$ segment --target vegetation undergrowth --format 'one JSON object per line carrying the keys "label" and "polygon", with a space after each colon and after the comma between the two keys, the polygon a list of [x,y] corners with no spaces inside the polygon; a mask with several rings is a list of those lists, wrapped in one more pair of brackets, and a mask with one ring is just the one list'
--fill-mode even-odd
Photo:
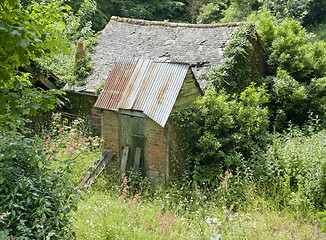
{"label": "vegetation undergrowth", "polygon": [[[264,195],[252,181],[250,186],[246,186],[243,201],[233,205],[231,197],[230,206],[225,206],[225,201],[220,193],[226,190],[225,173],[222,178],[217,176],[221,180],[219,189],[215,189],[211,192],[204,187],[192,187],[186,190],[176,182],[165,185],[158,186],[147,193],[131,194],[128,185],[128,180],[124,179],[124,185],[118,188],[116,183],[107,190],[103,191],[103,185],[106,181],[104,176],[88,191],[83,201],[79,203],[79,210],[73,216],[77,239],[321,239],[326,236],[320,232],[321,225],[312,212],[307,211],[303,212],[297,211],[290,208],[283,208],[279,206],[278,202],[264,198]],[[109,178],[118,178],[112,174]]]}

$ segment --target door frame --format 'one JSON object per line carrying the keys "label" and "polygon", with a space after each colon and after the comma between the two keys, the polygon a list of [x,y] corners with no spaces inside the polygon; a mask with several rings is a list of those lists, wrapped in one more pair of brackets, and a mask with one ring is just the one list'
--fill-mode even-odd
{"label": "door frame", "polygon": [[[118,112],[118,129],[119,149],[120,154],[119,159],[119,166],[121,163],[123,152],[123,147],[125,146],[121,146],[122,139],[121,132],[121,127],[120,125],[121,123],[120,119],[121,115],[125,115],[133,117],[143,118],[144,122],[144,149],[142,149],[143,155],[143,167],[142,171],[144,174],[143,178],[144,177],[147,176],[147,171],[148,167],[147,162],[147,119],[148,117],[143,113],[139,111],[135,111],[122,109],[119,109]],[[135,156],[131,156],[132,158]]]}

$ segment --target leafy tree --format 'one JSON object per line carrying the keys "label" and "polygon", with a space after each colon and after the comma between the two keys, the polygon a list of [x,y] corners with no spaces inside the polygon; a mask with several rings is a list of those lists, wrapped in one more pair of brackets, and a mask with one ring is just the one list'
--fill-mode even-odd
{"label": "leafy tree", "polygon": [[270,10],[275,13],[276,17],[279,18],[283,19],[287,17],[292,17],[297,19],[298,20],[302,20],[308,12],[309,8],[309,3],[314,0],[258,0],[261,4],[265,6]]}
{"label": "leafy tree", "polygon": [[52,109],[55,104],[60,104],[60,101],[54,96],[61,93],[57,91],[50,91],[46,93],[32,87],[30,76],[19,71],[19,67],[30,64],[31,60],[42,56],[43,54],[55,52],[63,45],[63,36],[59,33],[65,27],[62,18],[65,11],[70,9],[63,6],[59,3],[50,3],[46,4],[42,2],[38,4],[31,5],[25,9],[13,0],[5,0],[0,3],[0,50],[0,101],[1,105],[0,112],[0,125],[8,129],[21,125],[24,120],[22,116],[31,115],[35,115],[39,109],[46,110]]}
{"label": "leafy tree", "polygon": [[88,2],[96,6],[96,8],[93,13],[89,16],[92,23],[92,27],[95,31],[99,31],[103,29],[109,20],[112,15],[123,17],[153,20],[171,20],[178,19],[182,18],[185,5],[183,1],[173,0],[156,0],[152,1],[148,0],[140,1],[142,0],[86,0],[88,1],[80,0],[71,0],[68,4],[74,9],[75,13],[79,10],[81,6],[84,2]]}
{"label": "leafy tree", "polygon": [[141,18],[152,20],[165,20],[173,17],[173,12],[180,8],[184,5],[182,2],[173,0],[156,0],[152,1],[146,0],[141,1],[137,0],[111,0],[113,7],[114,11],[113,13],[118,15],[122,17]]}
{"label": "leafy tree", "polygon": [[20,71],[21,67],[28,65],[34,60],[46,54],[56,53],[60,48],[65,49],[65,40],[62,34],[65,25],[63,20],[70,7],[64,6],[59,2],[54,1],[33,3],[25,8],[15,0],[5,0],[0,2],[0,139],[0,214],[5,213],[5,217],[0,219],[0,236],[5,238],[24,239],[69,239],[73,238],[72,226],[68,213],[77,207],[74,188],[63,174],[67,169],[54,170],[50,166],[45,153],[37,148],[37,144],[16,132],[25,132],[24,125],[27,116],[34,116],[41,110],[47,111],[54,108],[56,104],[62,104],[57,96],[61,91],[46,91],[33,87],[32,82],[33,75]]}
{"label": "leafy tree", "polygon": [[186,5],[185,9],[189,18],[192,23],[195,23],[197,18],[200,13],[202,6],[207,4],[210,1],[208,0],[188,0],[186,4]]}
{"label": "leafy tree", "polygon": [[255,31],[255,26],[251,24],[247,24],[246,26],[240,27],[238,31],[233,35],[225,49],[223,55],[223,64],[213,67],[210,73],[206,76],[211,83],[213,84],[217,91],[224,89],[230,94],[239,93],[245,89],[249,86],[251,82],[257,81],[258,78],[260,78],[257,65],[258,57],[251,42],[253,38],[254,39],[258,39],[256,29]]}
{"label": "leafy tree", "polygon": [[309,121],[311,113],[323,121],[325,120],[324,105],[325,100],[321,93],[324,92],[323,83],[326,71],[326,61],[325,57],[326,49],[326,42],[318,41],[301,26],[300,22],[293,19],[287,19],[279,20],[266,10],[262,9],[256,15],[251,16],[250,20],[254,21],[259,35],[264,41],[268,50],[268,72],[269,76],[263,80],[269,88],[271,94],[270,111],[272,126],[279,131],[285,130],[289,121],[297,125],[302,126]]}
{"label": "leafy tree", "polygon": [[232,2],[229,7],[225,10],[222,11],[223,16],[224,16],[219,22],[223,23],[230,22],[241,22],[246,20],[247,16],[249,16],[253,10],[251,5],[247,3],[241,2],[240,3],[236,2]]}
{"label": "leafy tree", "polygon": [[229,22],[244,21],[247,16],[254,10],[258,9],[259,5],[257,0],[211,0],[208,4],[202,6],[200,14],[197,18],[197,23],[208,23]]}
{"label": "leafy tree", "polygon": [[223,15],[222,11],[227,9],[230,4],[230,1],[228,0],[212,0],[207,4],[202,6],[201,11],[198,17],[197,18],[197,22],[200,23],[205,24],[216,23],[225,16]]}
{"label": "leafy tree", "polygon": [[307,27],[318,24],[326,22],[326,2],[323,0],[313,0],[309,2],[308,11],[308,13],[304,16],[303,23],[304,26]]}

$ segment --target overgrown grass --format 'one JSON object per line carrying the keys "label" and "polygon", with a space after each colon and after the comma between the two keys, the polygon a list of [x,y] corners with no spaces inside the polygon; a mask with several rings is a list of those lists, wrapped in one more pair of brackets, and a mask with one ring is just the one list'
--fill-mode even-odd
{"label": "overgrown grass", "polygon": [[[273,192],[271,186],[266,186],[269,182],[261,176],[261,180],[254,175],[253,170],[244,165],[235,172],[216,173],[215,184],[189,182],[175,180],[170,183],[152,187],[147,179],[137,179],[137,175],[129,177],[133,182],[126,180],[123,186],[118,185],[118,172],[104,172],[88,190],[82,193],[84,197],[79,203],[77,212],[72,214],[73,222],[77,239],[248,239],[326,239],[326,234],[321,233],[322,223],[315,215],[318,210],[307,197],[303,208],[289,203],[293,196],[284,197],[285,192],[299,194],[304,188],[286,188],[281,184],[277,185],[277,191]],[[326,132],[322,131],[306,136],[294,129],[290,134],[275,137],[274,143],[263,157],[269,160],[268,166],[275,164],[280,168],[285,164],[283,175],[272,175],[277,179],[287,179],[288,169],[299,169],[302,173],[313,172],[313,159],[323,164],[322,151]],[[58,126],[53,128],[56,133],[45,137],[44,142],[46,151],[60,160],[68,159],[73,171],[69,173],[75,185],[85,171],[98,159],[101,153],[100,143],[94,138],[82,136],[77,127],[79,123],[75,123],[75,126],[67,127]],[[299,164],[306,165],[305,172]],[[297,159],[305,159],[310,161],[299,161]],[[264,173],[269,174],[268,168]],[[300,151],[294,150],[303,147]],[[136,186],[141,183],[141,188]],[[291,167],[295,163],[296,168]]]}
{"label": "overgrown grass", "polygon": [[[303,214],[286,208],[281,209],[273,202],[261,198],[253,191],[248,192],[246,207],[238,206],[236,210],[231,210],[222,206],[217,200],[200,201],[199,204],[191,203],[189,199],[180,197],[179,201],[170,196],[171,192],[177,192],[181,189],[175,189],[159,187],[153,191],[151,197],[144,198],[140,194],[137,206],[132,210],[128,204],[134,201],[133,196],[127,196],[125,202],[119,200],[117,188],[104,191],[99,189],[104,182],[103,177],[90,191],[86,193],[84,201],[80,202],[78,211],[73,217],[78,239],[265,239],[325,239],[326,235],[320,232],[322,226],[315,217],[313,212]],[[162,232],[162,225],[158,219],[158,214],[166,215],[167,212],[172,215],[173,225],[166,217],[167,230]],[[187,209],[192,204],[196,205]]]}

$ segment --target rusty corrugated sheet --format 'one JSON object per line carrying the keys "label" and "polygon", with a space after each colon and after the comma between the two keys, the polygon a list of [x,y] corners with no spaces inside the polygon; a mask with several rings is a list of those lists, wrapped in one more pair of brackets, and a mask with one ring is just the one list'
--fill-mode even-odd
{"label": "rusty corrugated sheet", "polygon": [[164,127],[167,120],[171,112],[190,65],[178,63],[156,63],[150,60],[127,58],[119,58],[116,62],[95,105],[95,107],[103,109],[112,110],[124,109],[141,111],[157,123]]}

